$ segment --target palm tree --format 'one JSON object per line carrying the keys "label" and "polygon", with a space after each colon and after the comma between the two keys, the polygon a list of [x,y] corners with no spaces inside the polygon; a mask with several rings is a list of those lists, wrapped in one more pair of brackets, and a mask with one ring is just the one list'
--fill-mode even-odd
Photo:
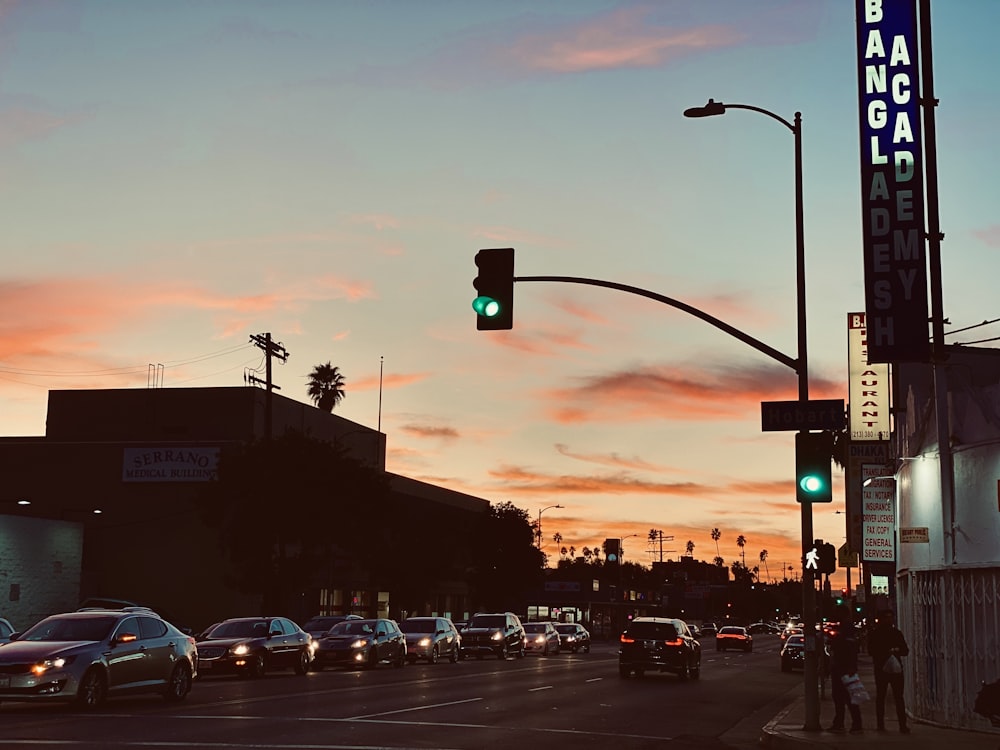
{"label": "palm tree", "polygon": [[711,531],[711,537],[713,541],[715,541],[717,548],[717,555],[721,557],[721,553],[719,549],[719,541],[721,537],[721,531],[717,528],[713,528]]}
{"label": "palm tree", "polygon": [[759,555],[760,562],[764,564],[766,577],[769,579],[769,572],[767,564],[768,552],[766,549],[762,549]]}
{"label": "palm tree", "polygon": [[686,551],[688,556],[693,556],[693,552],[695,547],[694,541],[690,540],[686,544]]}
{"label": "palm tree", "polygon": [[346,397],[345,380],[338,367],[332,366],[329,361],[325,364],[315,366],[309,376],[307,383],[307,394],[315,403],[318,408],[330,412]]}
{"label": "palm tree", "polygon": [[740,549],[744,568],[745,566],[745,546],[747,542],[745,536],[741,534],[737,537],[736,544]]}
{"label": "palm tree", "polygon": [[713,559],[713,563],[718,567],[724,567],[724,560],[722,556],[717,556]]}

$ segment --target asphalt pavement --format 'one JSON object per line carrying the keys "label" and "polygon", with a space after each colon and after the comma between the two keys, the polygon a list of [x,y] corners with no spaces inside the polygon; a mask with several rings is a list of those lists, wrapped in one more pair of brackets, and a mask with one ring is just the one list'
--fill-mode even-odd
{"label": "asphalt pavement", "polygon": [[[872,698],[861,706],[863,730],[860,734],[828,731],[835,711],[828,684],[825,697],[820,699],[820,726],[824,728],[818,731],[805,731],[805,698],[802,694],[763,727],[759,743],[761,747],[785,750],[809,746],[829,749],[858,748],[863,747],[916,750],[1000,750],[1000,733],[986,732],[949,728],[920,722],[911,718],[908,723],[910,734],[900,733],[891,694],[887,697],[885,723],[886,731],[877,731],[874,700],[875,682],[870,659],[863,656],[859,660],[859,675]],[[850,725],[849,713],[845,724]]]}

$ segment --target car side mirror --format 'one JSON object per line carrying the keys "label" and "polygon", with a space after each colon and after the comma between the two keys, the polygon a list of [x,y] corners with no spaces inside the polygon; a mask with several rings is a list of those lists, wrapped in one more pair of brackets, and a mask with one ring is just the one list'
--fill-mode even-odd
{"label": "car side mirror", "polygon": [[125,632],[118,635],[114,640],[114,644],[117,645],[126,643],[130,643],[138,640],[137,634]]}

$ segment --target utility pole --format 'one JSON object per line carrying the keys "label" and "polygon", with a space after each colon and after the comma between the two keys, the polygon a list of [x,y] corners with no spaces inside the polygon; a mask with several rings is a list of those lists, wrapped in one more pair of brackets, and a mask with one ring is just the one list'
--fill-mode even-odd
{"label": "utility pole", "polygon": [[284,364],[288,360],[289,354],[281,342],[273,342],[270,331],[266,333],[250,336],[250,342],[265,352],[266,364],[265,380],[266,392],[265,425],[265,439],[270,440],[272,436],[273,412],[273,397],[272,393],[274,389],[280,390],[280,386],[273,385],[272,376],[272,359],[277,358]]}
{"label": "utility pole", "polygon": [[[663,541],[674,541],[674,535],[666,535],[665,537],[663,530],[651,530],[650,535],[650,540],[656,544],[658,541],[659,549],[659,562],[663,563],[664,552]],[[665,550],[669,552],[674,550]]]}

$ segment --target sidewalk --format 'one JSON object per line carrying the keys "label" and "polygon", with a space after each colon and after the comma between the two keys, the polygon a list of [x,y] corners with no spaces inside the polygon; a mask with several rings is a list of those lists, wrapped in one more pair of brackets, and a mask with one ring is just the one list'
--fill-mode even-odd
{"label": "sidewalk", "polygon": [[[778,749],[799,748],[808,746],[835,749],[866,747],[917,750],[1000,750],[1000,734],[947,728],[921,723],[911,718],[908,723],[911,734],[900,734],[891,693],[886,699],[885,732],[876,732],[875,699],[875,683],[870,659],[863,657],[859,661],[859,674],[872,699],[861,706],[864,731],[860,734],[832,732],[825,730],[832,722],[834,707],[828,684],[825,696],[820,701],[820,731],[805,731],[805,697],[801,695],[788,707],[763,727],[759,743],[761,747]],[[846,723],[850,723],[849,713]]]}

